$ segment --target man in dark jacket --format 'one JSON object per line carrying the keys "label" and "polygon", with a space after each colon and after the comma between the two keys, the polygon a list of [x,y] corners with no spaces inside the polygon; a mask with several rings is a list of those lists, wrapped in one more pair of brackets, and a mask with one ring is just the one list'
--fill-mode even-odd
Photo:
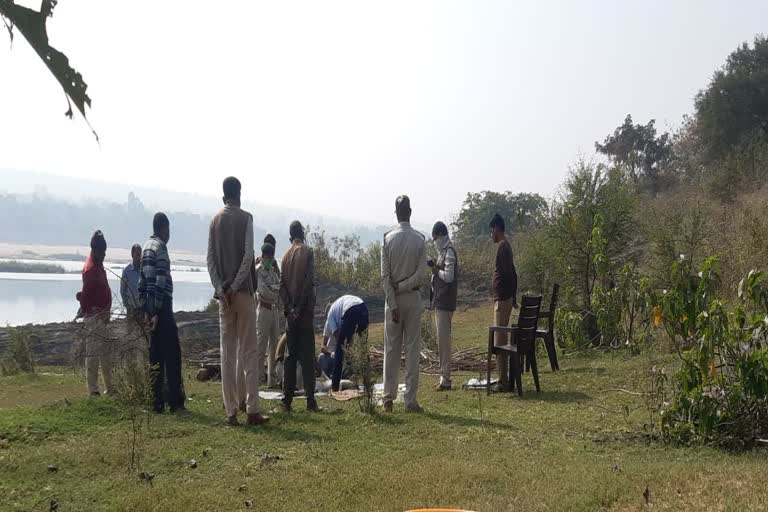
{"label": "man in dark jacket", "polygon": [[304,228],[299,221],[293,221],[290,226],[291,246],[282,258],[280,295],[287,321],[287,355],[284,366],[285,378],[283,407],[286,412],[291,412],[293,397],[296,390],[296,370],[297,362],[301,363],[308,410],[318,411],[319,407],[315,398],[315,377],[314,372],[315,344],[313,324],[316,297],[314,285],[315,271],[313,250],[305,244]]}
{"label": "man in dark jacket", "polygon": [[[517,307],[516,297],[517,289],[517,274],[514,264],[511,246],[505,235],[505,226],[504,219],[497,213],[490,222],[491,238],[497,246],[497,250],[492,285],[494,304],[494,323],[498,326],[509,326],[512,309]],[[495,391],[511,391],[511,384],[509,380],[509,362],[507,354],[497,354],[497,367],[499,374],[499,381],[494,388]],[[508,334],[496,332],[494,336],[494,345],[499,346],[508,344]]]}

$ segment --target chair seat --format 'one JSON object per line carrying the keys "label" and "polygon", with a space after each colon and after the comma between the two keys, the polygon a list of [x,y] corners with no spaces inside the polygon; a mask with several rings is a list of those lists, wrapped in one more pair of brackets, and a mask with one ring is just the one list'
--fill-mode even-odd
{"label": "chair seat", "polygon": [[512,344],[508,344],[506,345],[496,346],[494,347],[495,351],[500,351],[504,352],[517,353],[518,349],[517,345]]}

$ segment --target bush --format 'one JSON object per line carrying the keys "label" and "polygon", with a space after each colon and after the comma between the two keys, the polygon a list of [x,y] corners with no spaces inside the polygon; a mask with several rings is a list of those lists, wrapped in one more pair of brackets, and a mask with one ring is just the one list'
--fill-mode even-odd
{"label": "bush", "polygon": [[14,375],[20,373],[34,373],[35,369],[34,364],[34,360],[31,345],[32,337],[28,330],[21,328],[9,329],[10,342],[7,354],[0,363],[0,372],[4,375]]}
{"label": "bush", "polygon": [[676,277],[672,288],[663,295],[661,309],[665,327],[675,343],[683,364],[671,380],[674,395],[670,404],[660,404],[663,432],[672,442],[684,444],[701,443],[736,450],[750,449],[761,439],[768,437],[768,286],[765,273],[752,271],[739,285],[739,302],[731,309],[712,293],[720,285],[717,260],[710,257],[697,274],[686,272],[691,267],[680,261],[673,273]]}

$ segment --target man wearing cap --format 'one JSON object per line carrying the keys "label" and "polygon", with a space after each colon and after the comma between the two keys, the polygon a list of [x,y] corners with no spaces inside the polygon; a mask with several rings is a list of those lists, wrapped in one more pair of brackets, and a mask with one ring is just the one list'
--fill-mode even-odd
{"label": "man wearing cap", "polygon": [[279,320],[278,303],[280,287],[280,276],[274,258],[275,247],[269,243],[263,243],[260,260],[256,268],[257,280],[257,331],[258,349],[257,366],[263,369],[263,360],[266,348],[269,347],[268,372],[267,386],[273,386],[276,380],[274,374],[275,368],[274,351],[277,345],[279,334]]}
{"label": "man wearing cap", "polygon": [[315,275],[313,250],[305,244],[304,228],[299,221],[293,221],[289,227],[291,246],[283,257],[280,294],[287,323],[286,336],[287,354],[284,367],[285,374],[283,408],[289,414],[292,410],[292,403],[296,388],[296,372],[297,362],[301,363],[308,410],[313,411],[320,410],[314,395],[315,389],[314,360],[315,354],[315,344],[313,323],[316,298],[314,284]]}
{"label": "man wearing cap", "polygon": [[258,351],[256,327],[256,310],[254,294],[256,290],[256,277],[254,261],[253,224],[252,215],[241,208],[241,184],[236,177],[227,177],[223,183],[223,201],[225,206],[213,219],[210,226],[207,259],[209,273],[219,304],[221,375],[223,400],[229,426],[239,425],[237,417],[240,400],[237,386],[238,354],[242,353],[245,378],[247,424],[252,426],[265,424],[269,419],[260,414],[259,393],[262,369],[258,367]]}
{"label": "man wearing cap", "polygon": [[112,380],[112,349],[109,345],[109,333],[108,324],[111,314],[112,296],[103,264],[107,248],[107,243],[101,231],[96,231],[93,235],[90,242],[91,251],[82,271],[82,291],[77,294],[84,323],[85,363],[88,389],[90,396],[99,396],[98,376],[100,366],[105,387],[108,395],[113,393]]}
{"label": "man wearing cap", "polygon": [[417,400],[421,335],[421,317],[423,309],[419,288],[425,284],[428,277],[426,256],[425,237],[410,226],[411,210],[410,199],[406,196],[399,196],[396,201],[396,214],[399,226],[385,234],[382,252],[381,273],[386,302],[385,317],[384,392],[382,399],[385,412],[393,412],[393,403],[397,396],[401,350],[405,346],[406,389],[404,398],[407,412],[423,412]]}

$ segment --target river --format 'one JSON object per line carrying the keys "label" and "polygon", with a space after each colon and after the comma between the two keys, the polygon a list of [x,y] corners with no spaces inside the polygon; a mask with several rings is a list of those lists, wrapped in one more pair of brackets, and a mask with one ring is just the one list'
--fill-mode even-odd
{"label": "river", "polygon": [[[0,325],[15,325],[38,324],[68,321],[74,318],[79,306],[74,295],[81,289],[82,280],[80,273],[52,274],[18,273],[0,273]],[[206,269],[200,267],[174,266],[172,272],[174,283],[174,309],[178,311],[191,311],[203,309],[209,302],[212,296],[212,289]],[[107,274],[114,298],[114,304],[119,304],[119,277],[125,264],[106,262]],[[83,262],[14,260],[30,263],[50,263],[60,265],[68,272],[75,272],[82,269]]]}

